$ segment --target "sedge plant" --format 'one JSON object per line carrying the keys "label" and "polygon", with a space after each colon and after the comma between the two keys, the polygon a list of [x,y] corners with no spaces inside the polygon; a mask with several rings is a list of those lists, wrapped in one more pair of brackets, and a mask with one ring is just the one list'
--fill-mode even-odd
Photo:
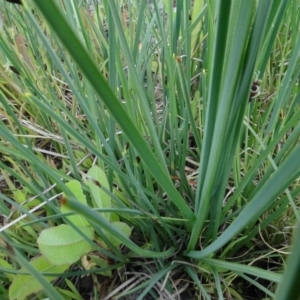
{"label": "sedge plant", "polygon": [[[1,124],[1,180],[5,186],[1,194],[0,208],[5,221],[1,226],[1,253],[0,262],[2,287],[0,294],[11,299],[25,299],[34,293],[42,299],[46,295],[52,299],[82,299],[82,289],[69,278],[90,276],[95,285],[89,292],[95,298],[107,299],[125,297],[160,299],[196,298],[203,299],[219,298],[250,299],[250,290],[243,288],[250,284],[255,296],[270,299],[276,297],[277,284],[281,282],[284,262],[292,230],[299,219],[297,204],[299,168],[299,58],[300,40],[297,34],[300,24],[297,1],[204,1],[136,0],[126,1],[32,0],[23,2],[22,6],[4,5],[5,20],[0,38],[1,80]],[[278,295],[292,295],[296,282],[291,280],[291,285],[279,286]],[[23,280],[36,288],[21,287]],[[293,270],[293,275],[299,270],[298,263]],[[98,279],[104,275],[105,283]]]}

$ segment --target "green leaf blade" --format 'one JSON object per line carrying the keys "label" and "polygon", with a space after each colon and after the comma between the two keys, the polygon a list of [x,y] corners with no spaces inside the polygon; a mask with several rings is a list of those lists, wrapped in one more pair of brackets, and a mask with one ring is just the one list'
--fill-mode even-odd
{"label": "green leaf blade", "polygon": [[[66,263],[72,264],[80,259],[84,255],[92,251],[93,248],[90,243],[85,240],[82,236],[69,225],[62,224],[62,225],[44,230],[40,235],[37,241],[39,248],[41,252],[49,261],[55,265],[62,265]],[[92,240],[94,236],[93,230],[89,227],[77,227],[88,239]]]}

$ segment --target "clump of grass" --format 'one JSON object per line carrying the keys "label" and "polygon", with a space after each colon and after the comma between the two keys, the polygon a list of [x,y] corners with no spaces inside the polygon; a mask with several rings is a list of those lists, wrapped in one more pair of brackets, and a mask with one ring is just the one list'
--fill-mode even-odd
{"label": "clump of grass", "polygon": [[[194,1],[94,1],[94,10],[85,1],[27,1],[21,8],[7,4],[2,7],[5,18],[0,44],[1,74],[1,160],[1,196],[0,207],[3,216],[1,232],[2,250],[0,265],[3,271],[1,294],[6,297],[13,295],[12,288],[24,273],[28,274],[25,280],[37,280],[42,288],[36,291],[39,297],[49,296],[55,299],[80,299],[83,295],[82,275],[92,279],[95,285],[88,288],[87,297],[106,299],[114,297],[124,299],[189,299],[235,298],[242,299],[274,297],[290,242],[293,227],[299,218],[297,206],[299,167],[299,111],[298,104],[299,48],[297,6],[295,1],[273,4],[251,1]],[[79,240],[91,247],[79,260],[51,273],[37,265],[35,260],[43,251],[35,245],[43,231],[64,225],[75,230]],[[102,172],[99,180],[90,174],[96,164]],[[75,222],[83,222],[93,234],[92,238]],[[254,81],[258,97],[249,100]],[[130,237],[123,232],[126,225],[132,229]],[[290,295],[287,291],[278,289],[280,294]],[[48,261],[50,268],[56,268],[55,263]]]}

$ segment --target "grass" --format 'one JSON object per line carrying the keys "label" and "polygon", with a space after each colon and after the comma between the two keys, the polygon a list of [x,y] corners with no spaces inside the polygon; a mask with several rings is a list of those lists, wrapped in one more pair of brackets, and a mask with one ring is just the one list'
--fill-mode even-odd
{"label": "grass", "polygon": [[[160,1],[95,1],[93,12],[86,1],[72,0],[41,1],[33,0],[18,6],[6,3],[0,8],[4,19],[0,43],[0,117],[1,218],[0,239],[1,299],[156,299],[296,299],[297,291],[298,254],[294,251],[285,265],[294,228],[299,219],[299,106],[299,9],[297,1],[270,4],[266,1]],[[255,98],[250,99],[250,90],[256,92]],[[299,242],[295,233],[295,246]]]}

